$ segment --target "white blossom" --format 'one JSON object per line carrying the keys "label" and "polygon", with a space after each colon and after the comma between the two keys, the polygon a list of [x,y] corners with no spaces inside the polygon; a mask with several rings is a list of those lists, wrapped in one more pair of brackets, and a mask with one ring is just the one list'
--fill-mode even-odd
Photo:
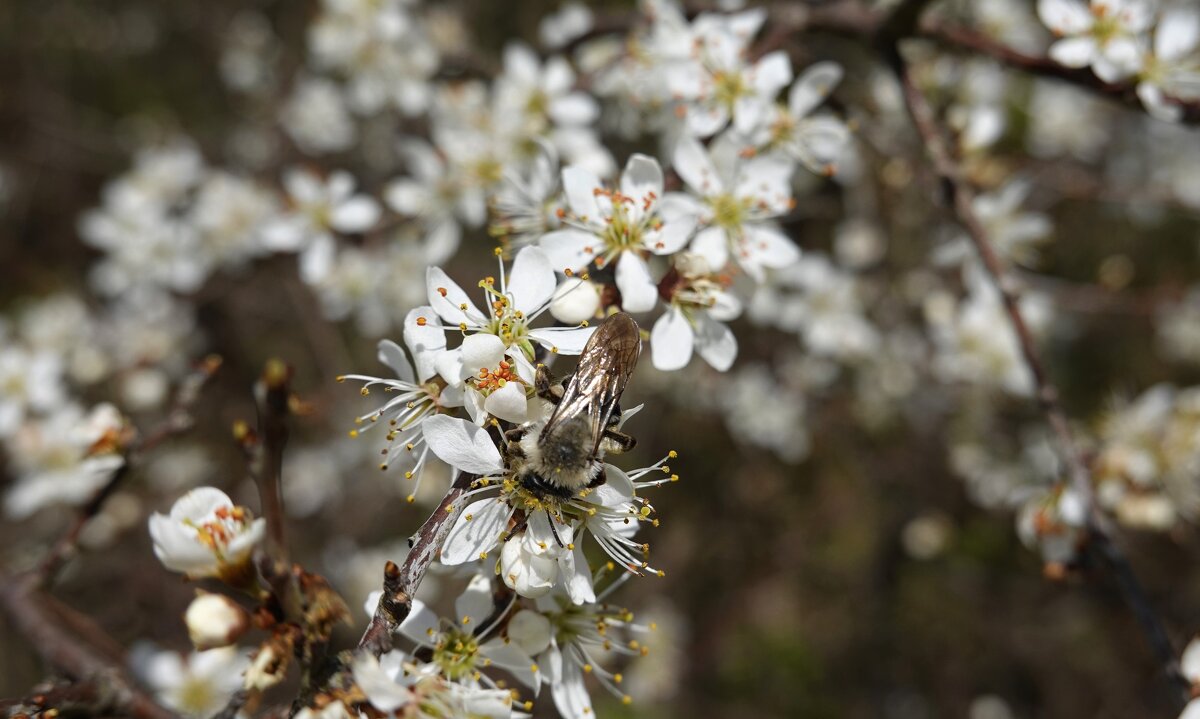
{"label": "white blossom", "polygon": [[247,509],[235,505],[226,494],[212,487],[201,487],[188,492],[173,505],[169,515],[155,514],[150,517],[149,527],[156,555],[167,569],[183,573],[193,579],[214,576],[235,578],[242,572],[253,550],[265,535],[265,519],[254,519]]}
{"label": "white blossom", "polygon": [[563,170],[563,183],[570,211],[563,220],[567,227],[545,235],[540,243],[554,269],[582,274],[592,262],[599,268],[614,266],[616,286],[621,290],[621,308],[631,312],[646,312],[656,304],[656,288],[644,255],[666,255],[676,252],[684,246],[696,224],[695,218],[683,212],[672,216],[660,211],[660,199],[663,193],[663,172],[657,161],[645,155],[635,154],[630,158],[623,171],[618,189],[606,189],[594,174],[578,166],[569,166]]}
{"label": "white blossom", "polygon": [[1078,68],[1091,66],[1098,77],[1107,82],[1116,82],[1139,71],[1142,62],[1141,35],[1151,26],[1154,16],[1152,3],[1147,0],[1091,0],[1087,5],[1081,0],[1038,0],[1038,15],[1045,25],[1062,38],[1053,44],[1049,51],[1050,57],[1068,67]]}

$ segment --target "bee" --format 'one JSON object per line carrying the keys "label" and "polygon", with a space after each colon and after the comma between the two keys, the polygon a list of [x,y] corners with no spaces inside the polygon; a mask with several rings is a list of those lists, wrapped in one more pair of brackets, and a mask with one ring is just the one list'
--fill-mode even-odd
{"label": "bee", "polygon": [[527,423],[506,433],[509,457],[515,468],[514,474],[523,488],[538,498],[568,499],[582,489],[599,486],[606,481],[600,460],[606,452],[622,452],[633,448],[636,439],[617,430],[621,414],[619,402],[640,354],[641,337],[637,323],[627,313],[617,313],[605,320],[590,337],[583,350],[575,373],[555,384],[545,365],[539,365],[535,379],[536,393],[555,406],[548,418]]}

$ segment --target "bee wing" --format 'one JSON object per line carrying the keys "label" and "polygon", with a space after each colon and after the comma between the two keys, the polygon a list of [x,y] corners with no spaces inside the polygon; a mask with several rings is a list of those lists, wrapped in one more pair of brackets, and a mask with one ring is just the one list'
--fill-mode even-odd
{"label": "bee wing", "polygon": [[540,434],[541,440],[547,438],[562,421],[579,416],[587,417],[592,440],[592,456],[596,454],[611,414],[614,410],[635,367],[640,353],[641,340],[639,327],[627,313],[618,313],[609,317],[591,336],[582,351],[577,369],[564,390],[563,396]]}

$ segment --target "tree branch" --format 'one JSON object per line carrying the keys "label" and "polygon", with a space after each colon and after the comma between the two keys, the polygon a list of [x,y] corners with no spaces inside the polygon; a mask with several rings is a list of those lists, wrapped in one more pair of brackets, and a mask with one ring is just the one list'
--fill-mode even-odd
{"label": "tree branch", "polygon": [[357,649],[369,651],[376,657],[392,649],[392,634],[411,612],[412,601],[430,563],[437,558],[447,535],[462,508],[457,502],[475,479],[475,475],[463,473],[459,476],[435,510],[410,540],[411,548],[402,566],[389,561],[385,567],[383,593],[370,624],[359,642]]}
{"label": "tree branch", "polygon": [[1056,387],[1050,379],[1020,307],[1017,292],[974,209],[974,192],[965,179],[928,102],[914,82],[897,44],[882,47],[886,60],[900,82],[905,103],[947,200],[975,249],[988,277],[1000,294],[1009,324],[1017,339],[1023,359],[1034,382],[1036,398],[1054,434],[1060,459],[1064,464],[1070,485],[1083,500],[1088,509],[1087,525],[1089,550],[1097,554],[1103,567],[1114,576],[1122,596],[1137,620],[1166,677],[1179,691],[1177,698],[1182,707],[1191,686],[1180,672],[1176,654],[1163,623],[1149,602],[1131,567],[1111,538],[1107,520],[1096,504],[1090,471],[1074,437]]}
{"label": "tree branch", "polygon": [[48,663],[74,680],[93,684],[96,688],[97,710],[116,711],[138,719],[168,719],[175,716],[138,689],[121,667],[121,663],[108,656],[106,650],[98,648],[83,639],[83,634],[105,636],[84,617],[76,615],[71,620],[76,630],[80,622],[88,622],[88,632],[71,631],[63,627],[54,607],[58,604],[39,588],[39,578],[35,573],[19,577],[0,576],[0,602],[16,630],[27,639],[31,647]]}

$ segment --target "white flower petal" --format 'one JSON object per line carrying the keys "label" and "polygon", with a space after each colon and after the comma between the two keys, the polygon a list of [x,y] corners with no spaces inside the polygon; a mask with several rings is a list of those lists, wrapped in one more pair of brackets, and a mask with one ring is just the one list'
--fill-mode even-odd
{"label": "white flower petal", "polygon": [[528,400],[525,391],[524,386],[517,382],[507,382],[504,386],[488,395],[484,402],[483,407],[487,413],[502,420],[518,424],[530,421]]}
{"label": "white flower petal", "polygon": [[729,258],[729,242],[726,231],[722,228],[713,226],[706,228],[697,233],[690,246],[690,251],[702,257],[712,272],[719,272],[727,265]]}
{"label": "white flower petal", "polygon": [[420,600],[414,598],[409,614],[397,629],[401,634],[414,642],[424,646],[432,646],[432,636],[437,633],[440,628],[440,617]]}
{"label": "white flower petal", "polygon": [[837,62],[825,61],[810,66],[793,85],[789,93],[788,103],[791,114],[797,118],[805,117],[826,99],[830,93],[840,82],[844,74],[842,67]]}
{"label": "white flower petal", "polygon": [[559,272],[569,269],[577,272],[581,271],[590,264],[603,244],[598,236],[580,230],[568,228],[547,233],[539,240],[539,247],[544,250],[553,268]]}
{"label": "white flower petal", "polygon": [[1049,50],[1050,57],[1059,63],[1068,67],[1077,68],[1085,67],[1093,62],[1098,50],[1096,42],[1092,37],[1069,37],[1054,43]]}
{"label": "white flower petal", "polygon": [[677,370],[687,365],[693,352],[694,336],[690,323],[679,308],[674,307],[659,318],[652,329],[650,338],[652,362],[657,369],[666,371]]}
{"label": "white flower petal", "polygon": [[364,653],[354,660],[352,668],[355,683],[363,692],[373,707],[385,713],[390,713],[410,702],[413,698],[409,690],[393,681],[381,667],[378,659],[369,653]]}
{"label": "white flower petal", "polygon": [[464,371],[473,374],[480,369],[495,369],[504,358],[507,349],[503,341],[497,335],[482,332],[466,336],[460,346]]}
{"label": "white flower petal", "polygon": [[620,189],[622,194],[635,200],[639,205],[652,194],[655,199],[663,196],[663,172],[657,160],[642,154],[634,154],[629,159],[622,173],[620,180]]}
{"label": "white flower petal", "polygon": [[576,355],[581,353],[587,341],[596,328],[592,327],[568,328],[551,327],[528,330],[528,334],[530,338],[560,354],[569,355]]}
{"label": "white flower petal", "polygon": [[416,379],[414,371],[402,348],[393,341],[385,339],[379,342],[377,348],[377,359],[392,370],[396,378],[404,382],[413,383]]}
{"label": "white flower petal", "polygon": [[580,166],[572,165],[563,169],[562,174],[563,188],[567,198],[569,207],[574,214],[583,221],[594,220],[599,220],[600,213],[595,194],[596,190],[603,189],[599,178],[588,170]]}
{"label": "white flower petal", "polygon": [[377,223],[381,214],[381,210],[378,204],[371,198],[363,195],[352,198],[333,208],[330,217],[330,224],[335,230],[345,233],[357,233],[365,231]]}
{"label": "white flower petal", "polygon": [[492,592],[492,583],[488,576],[478,574],[473,577],[464,592],[455,600],[456,622],[470,630],[482,629],[482,622],[492,614],[494,607]]}
{"label": "white flower petal", "polygon": [[449,323],[453,325],[467,324],[469,326],[477,326],[482,324],[484,317],[468,296],[440,267],[428,267],[426,275],[427,294],[430,306],[434,308],[435,312]]}
{"label": "white flower petal", "polygon": [[502,471],[504,467],[501,456],[491,438],[486,431],[462,419],[439,414],[428,417],[421,423],[423,435],[434,454],[452,466],[462,471],[483,476],[492,475]]}
{"label": "white flower petal", "polygon": [[[436,357],[446,349],[446,341],[444,331],[429,322],[437,317],[432,307],[420,306],[409,311],[403,322],[403,339],[412,354],[416,370],[417,381],[422,383],[428,381],[436,372]],[[418,320],[423,317],[427,320],[423,325]]]}
{"label": "white flower petal", "polygon": [[711,196],[719,194],[723,191],[723,185],[714,165],[706,149],[695,137],[684,135],[678,140],[673,157],[675,171],[693,191],[702,196]]}
{"label": "white flower petal", "polygon": [[634,252],[623,252],[618,259],[615,275],[616,284],[621,293],[621,305],[624,310],[631,312],[644,312],[653,309],[657,303],[657,289],[645,261]]}
{"label": "white flower petal", "polygon": [[715,369],[723,372],[728,370],[736,358],[738,346],[735,337],[729,327],[710,318],[706,315],[697,316],[696,350],[703,359]]}
{"label": "white flower petal", "polygon": [[438,559],[443,564],[452,566],[480,559],[482,555],[490,551],[496,546],[507,526],[513,511],[506,503],[493,497],[469,503],[462,511],[448,534]]}
{"label": "white flower petal", "polygon": [[507,634],[510,640],[531,656],[536,656],[546,649],[549,645],[553,635],[551,622],[540,613],[526,609],[522,609],[511,618],[507,626]]}
{"label": "white flower petal", "polygon": [[1078,0],[1039,0],[1037,7],[1038,16],[1049,29],[1061,35],[1073,35],[1087,32],[1092,26],[1094,22],[1094,17],[1086,5]]}
{"label": "white flower petal", "polygon": [[512,295],[514,307],[528,316],[534,315],[548,303],[555,292],[556,284],[556,275],[548,253],[537,247],[526,247],[516,254],[507,282],[507,292]]}
{"label": "white flower petal", "polygon": [[555,291],[549,309],[551,315],[560,322],[574,325],[594,318],[599,311],[601,298],[599,289],[595,283],[575,277],[564,279]]}

